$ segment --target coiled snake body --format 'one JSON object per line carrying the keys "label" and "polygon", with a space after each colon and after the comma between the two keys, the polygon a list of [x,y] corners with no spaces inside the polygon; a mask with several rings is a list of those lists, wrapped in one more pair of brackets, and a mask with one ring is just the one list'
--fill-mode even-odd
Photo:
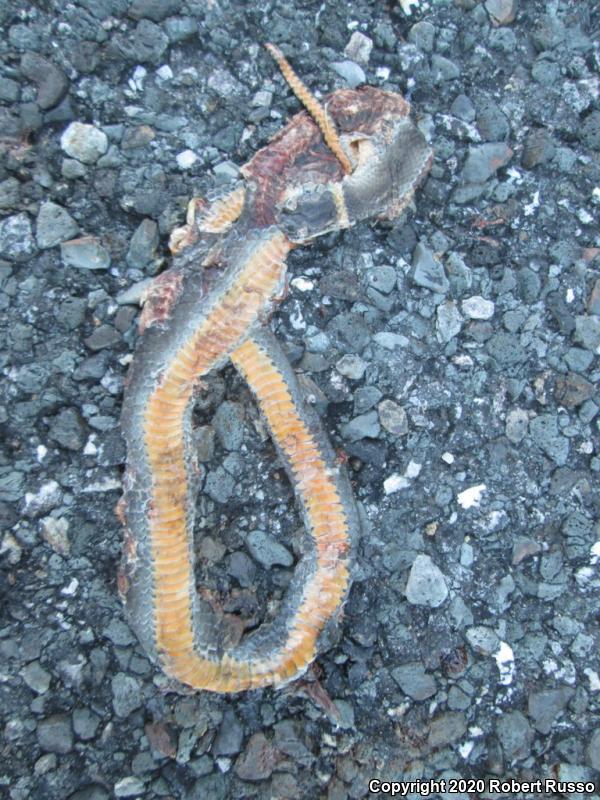
{"label": "coiled snake body", "polygon": [[[408,203],[431,162],[432,152],[409,116],[409,106],[399,95],[370,87],[332,92],[320,106],[301,84],[276,48],[270,47],[291,85],[310,111],[297,114],[241,171],[245,182],[216,202],[191,201],[186,225],[171,234],[172,267],[152,282],[140,320],[140,335],[128,376],[121,422],[127,445],[127,463],[120,512],[126,529],[119,585],[129,618],[146,652],[167,674],[196,689],[229,692],[285,683],[302,673],[314,658],[324,630],[337,616],[349,589],[351,562],[360,524],[346,472],[336,459],[314,411],[306,401],[286,357],[267,328],[268,318],[285,291],[287,253],[295,246],[330,231],[347,227],[364,218],[395,218]],[[191,420],[195,392],[203,376],[231,361],[252,390],[296,494],[312,546],[300,561],[276,619],[230,645],[212,607],[195,591],[193,531],[197,476]]]}

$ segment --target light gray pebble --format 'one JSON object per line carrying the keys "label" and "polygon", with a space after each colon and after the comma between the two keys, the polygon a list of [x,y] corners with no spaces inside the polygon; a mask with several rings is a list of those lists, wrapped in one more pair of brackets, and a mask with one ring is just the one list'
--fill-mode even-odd
{"label": "light gray pebble", "polygon": [[474,145],[470,147],[466,161],[462,173],[462,178],[465,183],[483,183],[494,174],[501,167],[507,164],[512,156],[512,150],[503,142],[492,142],[479,145]]}
{"label": "light gray pebble", "polygon": [[20,672],[20,674],[27,685],[38,694],[43,694],[48,690],[52,676],[40,665],[39,661],[35,661],[26,665]]}
{"label": "light gray pebble", "polygon": [[458,94],[450,107],[450,111],[452,115],[466,122],[472,122],[476,116],[476,111],[470,99],[465,94]]}
{"label": "light gray pebble", "polygon": [[465,635],[471,647],[478,653],[482,655],[490,655],[498,650],[500,641],[496,633],[490,628],[481,625],[468,628]]}
{"label": "light gray pebble", "polygon": [[73,744],[73,735],[70,716],[64,714],[55,714],[39,721],[37,727],[37,736],[38,742],[42,750],[53,753],[62,754],[68,753],[72,750]]}
{"label": "light gray pebble", "polygon": [[343,356],[336,364],[336,370],[342,375],[352,380],[360,380],[363,376],[368,365],[359,355],[349,354]]}
{"label": "light gray pebble", "polygon": [[73,715],[73,726],[76,736],[83,741],[92,740],[95,736],[101,721],[100,717],[88,708],[79,708],[74,710]]}
{"label": "light gray pebble", "polygon": [[0,182],[0,209],[9,209],[13,208],[18,204],[20,197],[20,191],[21,183],[15,178],[10,177]]}
{"label": "light gray pebble", "polygon": [[396,436],[406,435],[409,429],[408,422],[408,417],[404,408],[391,400],[385,398],[378,406],[379,421],[384,429]]}
{"label": "light gray pebble", "polygon": [[352,90],[366,81],[366,77],[364,71],[360,65],[353,61],[349,60],[334,62],[331,65],[334,70],[346,83]]}
{"label": "light gray pebble", "polygon": [[79,231],[79,227],[77,223],[65,209],[49,200],[41,204],[36,223],[36,236],[38,247],[42,249],[50,248],[77,235]]}
{"label": "light gray pebble", "polygon": [[441,571],[428,555],[420,554],[415,558],[410,571],[405,593],[408,601],[414,605],[424,605],[432,608],[440,606],[446,599],[448,595],[448,589],[445,577]]}
{"label": "light gray pebble", "polygon": [[257,561],[264,567],[268,569],[275,565],[279,565],[288,567],[293,564],[293,557],[291,553],[272,536],[264,531],[257,529],[249,532],[246,540],[246,544],[251,555]]}
{"label": "light gray pebble", "polygon": [[370,269],[367,273],[367,280],[368,284],[383,294],[390,294],[393,290],[396,284],[397,278],[396,270],[391,266],[387,265]]}
{"label": "light gray pebble", "polygon": [[371,409],[382,398],[382,393],[376,386],[367,386],[365,387],[360,387],[354,394],[354,405],[353,409],[355,415],[359,415]]}
{"label": "light gray pebble", "polygon": [[108,252],[95,237],[89,236],[62,242],[61,245],[61,258],[65,266],[81,269],[96,270],[104,270],[109,268],[111,259]]}
{"label": "light gray pebble", "polygon": [[436,53],[432,56],[431,65],[434,82],[439,84],[439,83],[456,79],[460,76],[460,68],[456,63],[449,59]]}
{"label": "light gray pebble", "polygon": [[450,745],[454,745],[466,734],[467,726],[465,716],[461,712],[449,711],[441,714],[431,722],[428,740],[428,746],[432,749],[438,749]]}
{"label": "light gray pebble", "polygon": [[224,714],[211,750],[214,757],[236,755],[240,752],[244,734],[243,727],[232,709],[227,709]]}
{"label": "light gray pebble", "polygon": [[66,154],[85,164],[93,164],[105,153],[108,147],[108,139],[105,133],[95,126],[75,121],[71,123],[61,135],[61,147]]}
{"label": "light gray pebble", "polygon": [[462,310],[466,317],[473,319],[491,319],[494,314],[495,306],[493,302],[478,295],[476,295],[462,301],[461,306]]}
{"label": "light gray pebble", "polygon": [[145,784],[141,779],[135,776],[127,776],[114,783],[114,793],[116,798],[126,798],[143,796],[145,792]]}
{"label": "light gray pebble", "polygon": [[575,320],[576,330],[574,339],[578,342],[586,349],[591,351],[597,354],[600,353],[600,316],[590,315],[578,315]]}
{"label": "light gray pebble", "polygon": [[0,257],[4,257],[10,260],[21,261],[32,255],[36,250],[35,242],[33,238],[30,219],[27,214],[23,212],[0,220]]}
{"label": "light gray pebble", "polygon": [[113,618],[102,632],[104,636],[118,646],[123,647],[133,644],[136,640],[136,638],[127,624],[121,620]]}
{"label": "light gray pebble", "polygon": [[224,504],[229,500],[234,490],[236,483],[235,478],[220,465],[216,470],[213,470],[208,473],[205,484],[205,489],[208,495],[215,501]]}
{"label": "light gray pebble", "polygon": [[428,52],[432,52],[435,38],[435,27],[430,22],[424,21],[419,21],[410,28],[408,35],[408,41],[415,45],[421,50]]}
{"label": "light gray pebble", "polygon": [[507,415],[505,429],[506,435],[509,440],[516,444],[522,441],[527,434],[529,422],[529,417],[527,412],[521,408],[511,409]]}
{"label": "light gray pebble", "polygon": [[440,342],[446,343],[459,334],[464,320],[458,309],[456,302],[452,300],[448,300],[437,307],[436,312],[436,327],[437,337]]}
{"label": "light gray pebble", "polygon": [[392,351],[396,349],[403,349],[409,346],[409,341],[407,337],[402,334],[386,331],[377,332],[373,337],[373,341],[380,346],[388,350]]}
{"label": "light gray pebble", "polygon": [[344,50],[344,54],[349,58],[358,63],[364,65],[368,64],[373,45],[372,40],[367,36],[359,31],[354,31]]}

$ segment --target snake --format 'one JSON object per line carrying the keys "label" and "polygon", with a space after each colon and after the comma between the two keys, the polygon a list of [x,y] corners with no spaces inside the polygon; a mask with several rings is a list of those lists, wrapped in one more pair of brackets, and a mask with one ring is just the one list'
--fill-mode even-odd
{"label": "snake", "polygon": [[[123,550],[117,586],[129,621],[148,657],[176,682],[194,690],[229,693],[287,684],[305,673],[340,618],[350,588],[361,525],[357,505],[343,460],[336,456],[315,409],[270,328],[270,321],[286,291],[288,252],[329,232],[344,230],[365,219],[396,219],[406,207],[432,164],[433,151],[411,115],[410,104],[398,93],[371,86],[335,90],[319,101],[298,78],[278,46],[266,45],[303,107],[240,171],[242,180],[220,196],[190,200],[185,224],[171,232],[169,244],[173,259],[169,268],[152,280],[143,300],[135,348],[126,379],[120,424],[127,450],[122,496],[117,509],[124,528]],[[307,535],[277,613],[254,630],[232,638],[208,593],[196,585],[194,526],[201,480],[194,440],[193,410],[206,378],[231,363],[251,391],[294,492]]]}

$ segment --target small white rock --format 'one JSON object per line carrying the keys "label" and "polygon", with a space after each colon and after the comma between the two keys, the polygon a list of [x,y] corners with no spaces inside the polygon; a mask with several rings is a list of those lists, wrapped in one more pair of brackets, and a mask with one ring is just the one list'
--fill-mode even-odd
{"label": "small white rock", "polygon": [[63,133],[60,140],[63,151],[73,158],[83,163],[90,164],[94,163],[108,150],[108,139],[105,133],[93,125],[77,122],[72,122]]}
{"label": "small white rock", "polygon": [[482,494],[487,488],[485,484],[480,484],[469,488],[458,494],[457,499],[458,503],[464,510],[474,506],[479,506]]}
{"label": "small white rock", "polygon": [[198,156],[193,151],[188,149],[183,151],[176,156],[176,160],[178,165],[180,169],[188,169],[194,165],[198,159]]}
{"label": "small white rock", "polygon": [[495,306],[493,302],[478,295],[466,299],[461,303],[462,310],[466,317],[472,319],[479,319],[486,320],[491,318],[494,314]]}

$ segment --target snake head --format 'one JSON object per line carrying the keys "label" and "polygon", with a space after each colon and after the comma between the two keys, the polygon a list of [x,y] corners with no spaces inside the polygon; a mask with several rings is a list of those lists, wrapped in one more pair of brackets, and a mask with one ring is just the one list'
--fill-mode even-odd
{"label": "snake head", "polygon": [[324,103],[338,129],[340,142],[352,165],[352,173],[344,174],[342,170],[322,183],[315,183],[314,169],[306,172],[298,165],[295,174],[288,175],[289,181],[278,203],[278,221],[290,240],[296,243],[302,243],[329,232],[349,227],[361,220],[369,218],[392,219],[398,216],[411,200],[418,185],[425,177],[431,165],[433,153],[424,136],[410,116],[410,106],[400,95],[371,87],[365,87],[359,90],[340,90],[331,94]]}

